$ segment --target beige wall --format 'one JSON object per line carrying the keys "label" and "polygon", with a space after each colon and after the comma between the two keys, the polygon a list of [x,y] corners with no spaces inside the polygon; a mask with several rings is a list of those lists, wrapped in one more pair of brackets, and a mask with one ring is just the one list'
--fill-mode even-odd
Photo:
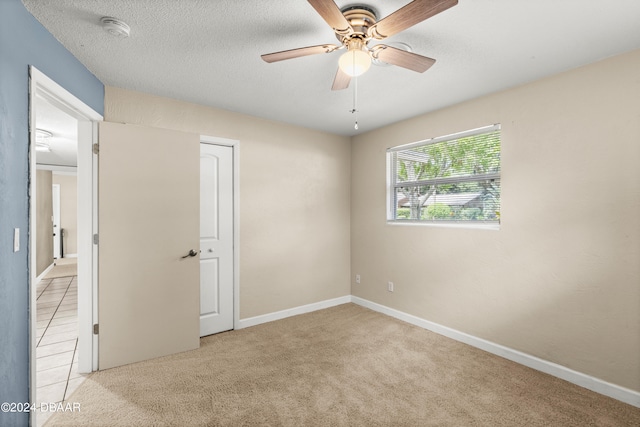
{"label": "beige wall", "polygon": [[52,217],[53,213],[52,200],[52,175],[51,171],[37,170],[36,173],[36,268],[36,276],[38,276],[48,267],[53,263],[53,226]]}
{"label": "beige wall", "polygon": [[[240,290],[241,319],[345,295],[350,293],[512,348],[640,392],[640,168],[636,167],[640,154],[640,50],[536,82],[399,123],[350,139],[224,111],[110,87],[106,87],[105,120],[181,130],[240,140]],[[502,123],[503,192],[501,229],[497,231],[389,225],[385,223],[385,148],[491,124]],[[362,275],[362,284],[349,286],[349,273]],[[395,293],[385,291],[388,280],[395,281]]]}
{"label": "beige wall", "polygon": [[240,140],[240,318],[247,318],[350,294],[350,139],[225,111],[111,87],[105,87],[105,120],[172,129]]}
{"label": "beige wall", "polygon": [[53,172],[53,184],[60,184],[60,193],[61,227],[64,231],[63,239],[64,257],[71,255],[77,255],[77,177],[74,175],[69,175]]}
{"label": "beige wall", "polygon": [[[362,284],[352,284],[352,294],[527,353],[640,392],[640,136],[640,50],[545,79],[402,122],[354,138],[352,148],[352,274],[362,274]],[[502,123],[502,225],[500,231],[387,225],[385,221],[385,148],[495,123]],[[386,281],[395,281],[395,293],[386,292]]]}

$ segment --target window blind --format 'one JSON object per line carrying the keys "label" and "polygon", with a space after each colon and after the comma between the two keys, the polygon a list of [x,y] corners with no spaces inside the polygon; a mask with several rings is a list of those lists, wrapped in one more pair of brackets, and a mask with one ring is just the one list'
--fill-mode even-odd
{"label": "window blind", "polygon": [[390,220],[404,221],[487,222],[500,222],[500,125],[490,126],[392,148],[388,150],[390,172],[389,211]]}

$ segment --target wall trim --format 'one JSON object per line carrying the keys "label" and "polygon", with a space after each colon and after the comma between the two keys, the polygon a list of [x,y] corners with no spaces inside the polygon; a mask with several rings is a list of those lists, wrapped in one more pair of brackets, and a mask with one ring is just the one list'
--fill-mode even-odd
{"label": "wall trim", "polygon": [[536,370],[564,380],[579,386],[631,405],[640,408],[640,392],[635,391],[571,369],[566,367],[472,335],[406,313],[353,295],[345,296],[254,317],[239,320],[237,329],[241,329],[335,306],[345,304],[350,302],[444,336],[480,349]]}
{"label": "wall trim", "polygon": [[55,263],[52,263],[38,276],[35,279],[36,286],[51,270],[52,270],[55,265]]}
{"label": "wall trim", "polygon": [[236,329],[241,329],[286,318],[319,310],[324,309],[343,304],[349,303],[353,300],[351,295],[348,295],[336,298],[287,309],[280,311],[257,316],[239,320]]}
{"label": "wall trim", "polygon": [[554,363],[495,343],[400,311],[356,296],[351,296],[351,302],[439,334],[480,349],[531,368],[567,381],[600,394],[613,398],[636,407],[640,407],[640,392],[625,388]]}
{"label": "wall trim", "polygon": [[45,170],[52,171],[54,175],[62,175],[77,176],[77,166],[52,165],[48,164],[36,164],[36,170]]}

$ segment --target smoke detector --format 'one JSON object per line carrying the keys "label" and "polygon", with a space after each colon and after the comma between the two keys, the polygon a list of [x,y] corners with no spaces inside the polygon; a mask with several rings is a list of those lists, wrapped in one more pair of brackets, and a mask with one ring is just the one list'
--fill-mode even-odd
{"label": "smoke detector", "polygon": [[125,38],[129,37],[130,31],[130,27],[124,22],[116,18],[110,17],[101,17],[101,22],[103,29],[113,36],[120,38]]}

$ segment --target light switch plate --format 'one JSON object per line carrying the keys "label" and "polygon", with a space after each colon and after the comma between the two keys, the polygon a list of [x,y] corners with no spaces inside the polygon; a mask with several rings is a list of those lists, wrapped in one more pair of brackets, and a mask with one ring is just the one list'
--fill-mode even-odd
{"label": "light switch plate", "polygon": [[13,246],[14,252],[18,252],[20,249],[20,230],[19,228],[15,228],[14,231],[14,241]]}

